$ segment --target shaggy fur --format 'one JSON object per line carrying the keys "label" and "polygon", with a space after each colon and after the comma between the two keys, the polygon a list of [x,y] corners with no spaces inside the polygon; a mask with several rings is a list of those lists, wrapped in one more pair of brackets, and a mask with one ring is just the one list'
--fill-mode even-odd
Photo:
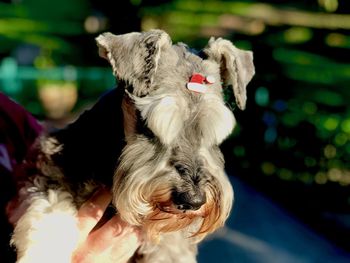
{"label": "shaggy fur", "polygon": [[[229,41],[222,39],[211,39],[206,47],[198,54],[192,53],[184,43],[172,44],[169,36],[162,30],[152,30],[148,32],[114,35],[108,32],[96,38],[99,48],[99,54],[110,62],[114,74],[120,83],[113,110],[118,112],[115,126],[120,129],[106,139],[102,132],[97,137],[89,138],[91,143],[108,145],[107,139],[117,141],[115,149],[108,156],[102,146],[98,152],[85,153],[84,143],[77,143],[82,139],[70,132],[74,128],[57,132],[43,137],[38,141],[26,163],[28,178],[19,184],[18,209],[10,219],[15,225],[12,243],[17,247],[19,263],[40,262],[70,262],[70,256],[76,244],[77,234],[75,216],[80,205],[102,184],[110,185],[113,197],[112,202],[123,219],[131,225],[143,226],[145,241],[134,257],[134,262],[185,262],[196,262],[196,243],[223,225],[230,212],[233,200],[233,190],[224,171],[224,160],[218,146],[231,132],[235,125],[235,119],[232,113],[226,106],[223,99],[223,89],[232,86],[238,107],[244,110],[246,103],[246,86],[254,74],[254,69],[251,52],[238,49]],[[185,88],[194,72],[213,77],[217,80],[207,86],[207,92],[197,93]],[[102,117],[96,109],[95,119],[91,120],[83,116],[83,121],[97,121],[92,125],[100,125]],[[76,155],[86,156],[86,163],[75,162]],[[107,177],[102,176],[104,167],[109,165],[115,172],[106,172]],[[99,159],[101,154],[105,159],[101,159],[98,167],[93,167],[93,158]],[[68,240],[62,232],[63,229],[73,235]]]}

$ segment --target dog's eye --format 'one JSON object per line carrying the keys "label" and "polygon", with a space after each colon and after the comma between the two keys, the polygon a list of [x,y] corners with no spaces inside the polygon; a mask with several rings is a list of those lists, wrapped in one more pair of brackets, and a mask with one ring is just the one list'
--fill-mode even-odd
{"label": "dog's eye", "polygon": [[181,175],[189,174],[188,173],[188,169],[184,166],[180,164],[177,164],[174,166],[177,172]]}

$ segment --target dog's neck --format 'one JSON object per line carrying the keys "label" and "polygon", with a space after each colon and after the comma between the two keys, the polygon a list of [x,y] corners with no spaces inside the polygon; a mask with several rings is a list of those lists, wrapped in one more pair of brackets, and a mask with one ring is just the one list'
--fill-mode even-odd
{"label": "dog's neck", "polygon": [[123,111],[121,106],[124,95],[125,83],[119,83],[118,87],[105,94],[101,98],[91,109],[86,111],[73,123],[69,125],[64,129],[57,131],[52,134],[64,147],[61,152],[53,156],[54,161],[63,171],[66,176],[72,181],[80,182],[92,179],[107,185],[111,185],[114,172],[121,152],[125,144],[125,139],[123,126],[124,120],[123,115]]}

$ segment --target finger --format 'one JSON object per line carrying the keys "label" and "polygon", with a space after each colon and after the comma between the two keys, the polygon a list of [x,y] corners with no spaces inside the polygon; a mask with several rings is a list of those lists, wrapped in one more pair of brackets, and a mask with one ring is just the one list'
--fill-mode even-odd
{"label": "finger", "polygon": [[97,242],[96,247],[102,248],[105,244],[106,248],[111,242],[112,239],[116,242],[123,243],[119,240],[123,240],[127,238],[139,242],[140,238],[139,228],[130,225],[125,222],[121,219],[119,215],[116,215],[103,225],[102,227],[91,233],[89,237],[90,241]]}
{"label": "finger", "polygon": [[78,212],[79,228],[83,237],[86,237],[95,226],[102,217],[105,211],[111,200],[111,195],[107,189],[103,188],[97,191],[89,200],[82,205]]}
{"label": "finger", "polygon": [[129,262],[129,259],[133,256],[140,245],[140,241],[135,233],[130,233],[126,235],[117,243],[115,240],[114,246],[110,247],[110,251],[109,252],[111,261],[117,263],[122,263]]}

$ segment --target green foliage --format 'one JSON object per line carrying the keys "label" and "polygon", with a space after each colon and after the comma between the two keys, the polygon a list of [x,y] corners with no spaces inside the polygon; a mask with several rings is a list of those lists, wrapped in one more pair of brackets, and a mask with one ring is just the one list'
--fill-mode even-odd
{"label": "green foliage", "polygon": [[83,22],[89,11],[89,6],[87,2],[83,0],[79,0],[71,1],[67,0],[57,1],[33,0],[28,0],[18,4],[10,4],[0,3],[0,39],[2,43],[9,43],[9,45],[0,45],[0,52],[9,52],[17,44],[24,43],[32,44],[45,49],[52,50],[59,53],[63,53],[71,52],[74,46],[63,37],[70,36],[76,36],[84,33]]}

